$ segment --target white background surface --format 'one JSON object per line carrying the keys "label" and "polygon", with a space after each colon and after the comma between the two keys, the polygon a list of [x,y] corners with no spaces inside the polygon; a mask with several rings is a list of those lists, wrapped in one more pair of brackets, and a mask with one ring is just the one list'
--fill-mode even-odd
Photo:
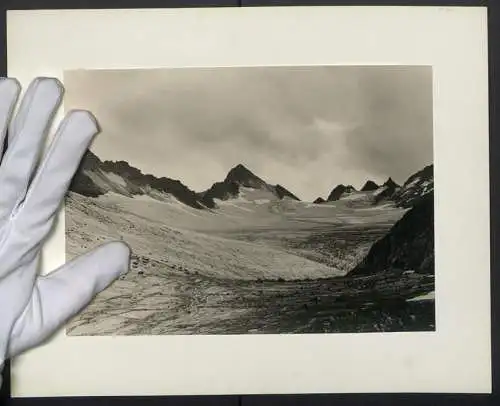
{"label": "white background surface", "polygon": [[[433,333],[349,334],[321,335],[98,337],[66,337],[63,332],[50,342],[18,358],[13,364],[13,396],[20,396],[288,393],[327,392],[491,392],[490,353],[488,106],[486,9],[472,8],[301,7],[297,8],[249,8],[117,11],[14,11],[8,13],[8,75],[18,78],[24,86],[36,76],[62,76],[65,69],[84,69],[206,66],[418,64],[433,65],[435,115],[436,263],[437,331]],[[64,262],[64,224],[61,220],[44,253],[44,271],[52,270]]]}

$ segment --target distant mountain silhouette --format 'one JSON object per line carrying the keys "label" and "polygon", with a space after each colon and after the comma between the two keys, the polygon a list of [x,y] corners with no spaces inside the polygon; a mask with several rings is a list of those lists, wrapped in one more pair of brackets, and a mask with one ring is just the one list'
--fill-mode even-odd
{"label": "distant mountain silhouette", "polygon": [[378,189],[380,187],[376,183],[370,180],[368,180],[361,189],[361,191],[365,192],[369,191],[373,191]]}
{"label": "distant mountain silhouette", "polygon": [[[179,180],[147,174],[123,160],[117,161],[102,161],[92,151],[88,150],[70,184],[69,190],[90,197],[97,197],[106,193],[112,192],[131,197],[135,195],[149,195],[160,200],[172,196],[184,204],[198,209],[211,208],[216,208],[215,200],[226,200],[239,197],[242,187],[268,192],[277,199],[281,200],[287,198],[297,201],[301,200],[281,184],[271,185],[255,174],[241,163],[230,169],[223,181],[214,183],[208,190],[198,193],[190,189]],[[410,176],[401,187],[390,177],[380,186],[371,180],[367,181],[361,190],[368,194],[356,204],[376,204],[386,202],[391,202],[399,207],[408,208],[412,207],[425,196],[434,190],[433,177],[433,165],[431,164]],[[357,190],[351,185],[340,184],[334,188],[326,199],[318,198],[313,202],[317,204],[327,201],[336,201],[353,193]]]}
{"label": "distant mountain silhouette", "polygon": [[355,192],[357,190],[351,185],[344,186],[342,183],[334,188],[330,194],[327,199],[327,201],[335,201],[348,194]]}
{"label": "distant mountain silhouette", "polygon": [[326,202],[326,200],[321,197],[319,197],[312,203],[317,204],[321,204]]}
{"label": "distant mountain silhouette", "polygon": [[[88,150],[71,182],[69,190],[90,197],[97,197],[108,192],[112,192],[131,197],[135,195],[147,195],[154,191],[173,196],[182,203],[197,209],[216,208],[215,199],[225,200],[238,197],[241,187],[264,190],[269,192],[278,199],[289,198],[295,200],[300,199],[281,185],[271,185],[267,183],[241,164],[231,169],[223,181],[214,183],[208,190],[198,193],[190,189],[180,181],[166,177],[157,177],[153,175],[144,173],[124,160],[116,161],[102,161],[92,152]],[[153,197],[159,198],[156,192]]]}

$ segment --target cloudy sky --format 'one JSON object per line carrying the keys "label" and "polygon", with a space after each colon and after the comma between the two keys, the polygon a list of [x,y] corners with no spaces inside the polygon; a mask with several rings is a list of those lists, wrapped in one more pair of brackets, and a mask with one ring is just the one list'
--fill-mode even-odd
{"label": "cloudy sky", "polygon": [[65,73],[64,82],[66,88],[65,109],[80,108],[91,110],[98,117],[102,130],[91,148],[102,160],[125,160],[147,173],[178,179],[194,190],[201,191],[222,180],[231,168],[241,163],[270,183],[280,183],[303,200],[312,200],[319,196],[325,197],[338,183],[351,184],[359,188],[368,178],[382,183],[389,176],[400,182],[432,161],[432,73],[429,67],[254,67],[248,68],[233,68],[73,71]]}

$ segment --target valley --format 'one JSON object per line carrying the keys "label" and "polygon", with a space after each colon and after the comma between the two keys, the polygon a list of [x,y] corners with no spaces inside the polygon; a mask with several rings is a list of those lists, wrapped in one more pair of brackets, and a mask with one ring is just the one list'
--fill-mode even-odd
{"label": "valley", "polygon": [[153,197],[144,195],[128,196],[111,192],[94,198],[71,192],[66,201],[66,220],[68,256],[72,257],[106,241],[121,239],[129,243],[133,251],[131,271],[98,296],[88,308],[68,325],[68,335],[208,334],[362,332],[379,331],[432,330],[434,326],[434,300],[425,297],[421,300],[411,300],[434,291],[434,276],[396,270],[353,278],[348,274],[367,254],[374,242],[383,237],[408,210],[390,204],[374,205],[368,203],[373,192],[362,192],[334,202],[315,204],[288,198],[277,200],[266,190],[242,187],[237,197],[226,200],[217,200],[217,209],[201,210],[183,204],[171,196]]}

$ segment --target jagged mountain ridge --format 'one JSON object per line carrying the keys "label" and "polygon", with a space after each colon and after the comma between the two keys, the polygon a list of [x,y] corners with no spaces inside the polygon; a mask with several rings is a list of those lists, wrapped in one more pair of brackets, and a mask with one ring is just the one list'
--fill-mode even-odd
{"label": "jagged mountain ridge", "polygon": [[[125,161],[101,161],[95,154],[88,150],[70,186],[70,190],[87,196],[96,197],[111,191],[130,197],[137,195],[146,194],[158,199],[166,198],[170,195],[187,205],[198,209],[211,208],[216,208],[216,200],[227,200],[239,197],[242,187],[258,189],[268,191],[273,199],[282,199],[287,198],[299,201],[300,199],[280,184],[274,185],[269,184],[256,175],[242,164],[237,165],[230,170],[223,181],[214,183],[208,190],[198,193],[190,189],[180,181],[165,177],[159,177],[149,174],[145,174]],[[334,201],[345,198],[356,198],[356,194],[362,195],[364,201],[376,204],[389,202],[403,208],[410,208],[424,196],[433,190],[433,165],[431,164],[410,176],[401,187],[390,178],[375,190],[365,190],[374,188],[375,182],[368,180],[359,192],[351,185],[340,184],[333,189],[327,199],[319,198],[313,202],[317,204]]]}
{"label": "jagged mountain ridge", "polygon": [[393,198],[396,192],[400,190],[401,186],[394,182],[390,176],[380,187],[374,194],[373,204],[377,204],[383,202],[392,201]]}
{"label": "jagged mountain ridge", "polygon": [[270,185],[240,164],[231,169],[223,181],[214,183],[207,191],[198,193],[190,189],[180,181],[166,177],[159,177],[149,174],[145,174],[125,161],[102,161],[92,151],[87,150],[76,173],[71,182],[69,190],[79,194],[91,197],[97,197],[112,192],[131,197],[138,195],[148,195],[158,200],[167,199],[169,195],[189,206],[197,209],[216,208],[215,199],[226,200],[238,197],[242,187],[264,190],[268,191],[277,199],[289,198],[295,200],[300,199],[281,185]]}
{"label": "jagged mountain ridge", "polygon": [[205,207],[199,199],[196,193],[184,185],[180,181],[164,177],[159,178],[150,174],[144,174],[138,169],[130,165],[125,161],[102,161],[92,152],[88,150],[85,155],[80,166],[72,180],[69,190],[86,196],[95,197],[102,195],[108,192],[113,192],[130,197],[137,195],[149,195],[157,199],[166,198],[170,195],[174,197],[181,202],[194,208],[201,209]]}
{"label": "jagged mountain ridge", "polygon": [[433,163],[412,174],[402,185],[397,184],[390,176],[380,187],[374,182],[370,180],[366,181],[363,187],[358,191],[351,185],[346,186],[342,184],[337,185],[331,192],[326,200],[320,197],[313,202],[319,204],[326,202],[331,202],[348,198],[350,199],[355,198],[361,201],[370,202],[374,205],[385,203],[391,203],[403,208],[410,208],[424,196],[434,190],[433,173]]}

